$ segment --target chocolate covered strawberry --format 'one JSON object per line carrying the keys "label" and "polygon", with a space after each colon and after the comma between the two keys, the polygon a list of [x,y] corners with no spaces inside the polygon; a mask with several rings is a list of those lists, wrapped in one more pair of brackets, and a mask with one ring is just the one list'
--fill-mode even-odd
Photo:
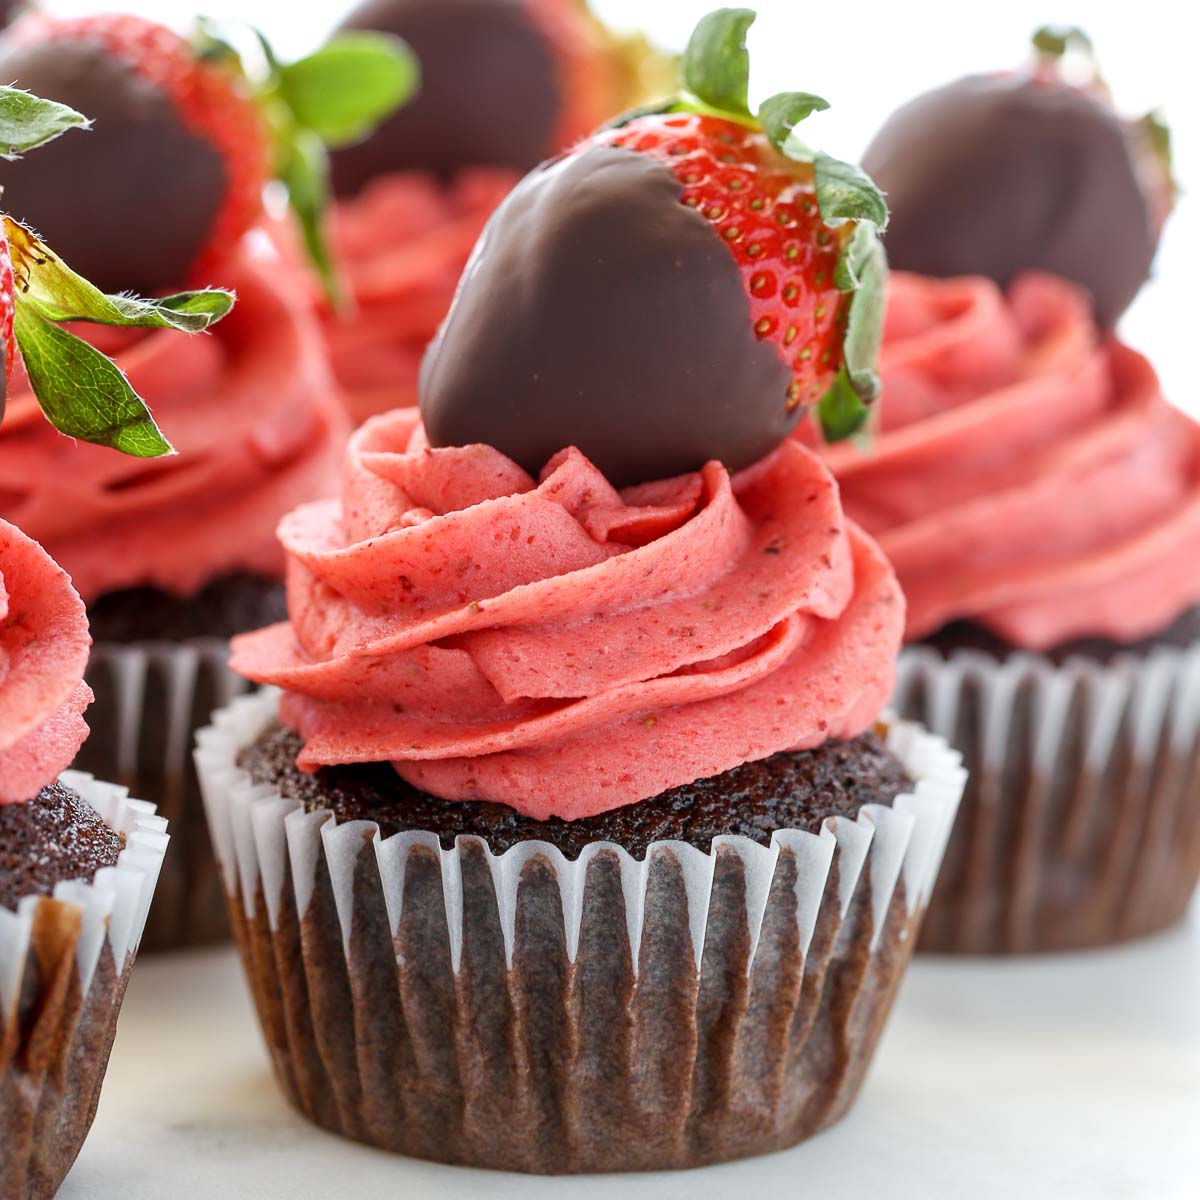
{"label": "chocolate covered strawberry", "polygon": [[[1099,323],[1112,326],[1149,276],[1161,229],[1174,201],[1169,134],[1154,113],[1133,121],[1121,117],[1097,68],[1090,42],[1080,30],[1047,27],[1034,34],[1034,61],[1025,69],[968,76],[915,98],[892,115],[873,139],[863,162],[887,193],[893,218],[888,238],[889,258],[897,268],[940,277],[983,275],[1006,287],[1023,271],[1042,270],[1067,278],[1090,291]],[[1063,69],[1068,55],[1082,59],[1082,76]]]}
{"label": "chocolate covered strawberry", "polygon": [[[0,212],[0,335],[3,339],[0,418],[9,380],[20,366],[27,374],[30,386],[48,420],[64,434],[148,458],[173,452],[172,448],[119,368],[97,349],[60,326],[69,322],[87,322],[132,328],[167,328],[197,333],[223,317],[233,307],[233,295],[220,290],[202,290],[146,300],[128,294],[108,296],[73,271],[28,228]],[[49,144],[69,129],[86,127],[89,120],[72,108],[14,88],[0,87],[0,158],[15,162],[22,152]]]}
{"label": "chocolate covered strawberry", "polygon": [[[158,23],[126,13],[67,18],[32,15],[17,21],[0,42],[0,78],[90,114],[96,126],[83,147],[52,147],[27,169],[3,177],[8,209],[36,227],[102,289],[152,293],[209,276],[261,214],[264,183],[278,174],[307,222],[320,268],[329,271],[317,236],[325,185],[325,144],[360,136],[407,95],[416,76],[411,57],[398,42],[378,37],[333,44],[297,63],[283,65],[273,58],[253,81],[228,42],[204,34],[195,45]],[[81,203],[81,181],[86,181],[86,203]]]}
{"label": "chocolate covered strawberry", "polygon": [[604,28],[581,0],[363,0],[342,23],[342,31],[380,31],[403,38],[421,61],[422,76],[418,95],[363,141],[333,154],[333,177],[339,196],[352,196],[378,176],[405,170],[427,170],[447,178],[464,169],[490,165],[523,172],[583,136],[613,114],[647,95],[660,95],[673,85],[674,69],[642,39],[618,39]]}
{"label": "chocolate covered strawberry", "polygon": [[480,442],[498,447],[535,475],[556,450],[575,444],[618,485],[689,472],[716,458],[734,470],[754,463],[789,434],[809,406],[816,406],[826,439],[845,437],[861,428],[879,384],[873,368],[881,333],[886,264],[879,238],[887,213],[880,193],[859,169],[804,145],[795,131],[799,122],[828,104],[810,93],[772,96],[753,117],[748,107],[745,38],[753,12],[721,9],[700,22],[683,59],[688,96],[623,120],[527,176],[493,217],[422,371],[421,406],[434,445]]}

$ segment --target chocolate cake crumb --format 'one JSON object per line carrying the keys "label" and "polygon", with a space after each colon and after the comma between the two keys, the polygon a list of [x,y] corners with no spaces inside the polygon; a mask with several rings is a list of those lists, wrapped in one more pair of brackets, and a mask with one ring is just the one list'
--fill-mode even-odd
{"label": "chocolate cake crumb", "polygon": [[94,642],[132,643],[151,640],[182,640],[201,637],[227,638],[287,619],[285,586],[282,581],[250,573],[232,573],[215,579],[192,597],[179,597],[148,586],[108,593],[89,607],[88,616]]}
{"label": "chocolate cake crumb", "polygon": [[716,835],[741,835],[766,846],[777,829],[817,831],[826,816],[855,817],[864,803],[888,803],[913,785],[902,766],[874,732],[849,740],[832,740],[813,750],[781,753],[663,793],[651,799],[580,820],[534,820],[498,803],[442,801],[406,783],[388,763],[326,767],[308,775],[294,765],[303,744],[298,734],[275,723],[239,756],[239,763],[257,783],[276,786],[283,795],[300,801],[306,810],[328,809],[340,821],[364,819],[378,823],[384,838],[400,831],[423,830],[437,833],[444,847],[451,848],[457,835],[478,835],[497,853],[528,839],[547,841],[573,860],[588,843],[611,840],[639,859],[653,841],[680,840],[707,851]]}
{"label": "chocolate cake crumb", "polygon": [[14,910],[23,896],[51,894],[57,883],[72,880],[91,881],[102,867],[115,865],[125,839],[109,827],[79,794],[58,782],[43,788],[35,798],[25,803],[0,805],[0,907]]}
{"label": "chocolate cake crumb", "polygon": [[[1200,642],[1200,606],[1193,606],[1160,632],[1133,642],[1121,642],[1099,637],[1084,637],[1071,640],[1039,652],[1057,665],[1063,665],[1069,658],[1080,657],[1107,665],[1121,655],[1145,656],[1160,647],[1185,649]],[[933,647],[947,657],[959,650],[972,650],[986,653],[1003,660],[1021,648],[978,623],[963,620],[950,623],[921,639],[917,644]]]}

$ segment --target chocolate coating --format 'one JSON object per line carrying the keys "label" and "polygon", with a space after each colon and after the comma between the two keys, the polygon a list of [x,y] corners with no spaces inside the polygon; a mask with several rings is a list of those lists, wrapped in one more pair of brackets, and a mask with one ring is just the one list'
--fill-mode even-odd
{"label": "chocolate coating", "polygon": [[1020,74],[970,76],[918,97],[890,116],[865,154],[862,166],[886,192],[891,216],[885,242],[891,267],[936,276],[985,275],[1005,287],[1022,271],[1040,268],[1071,280],[1090,290],[1100,324],[1111,327],[1149,276],[1157,240],[1150,203],[1138,177],[1129,137],[1117,115],[1082,90],[1039,82]]}
{"label": "chocolate coating", "polygon": [[132,290],[150,295],[183,285],[210,233],[224,198],[227,177],[216,149],[184,128],[169,97],[89,39],[24,46],[0,45],[0,79],[75,108],[95,121],[91,132],[75,131],[25,156],[20,162],[0,164],[5,209],[37,230],[65,262],[104,291]]}
{"label": "chocolate coating", "polygon": [[375,176],[404,169],[425,169],[447,177],[463,167],[489,165],[513,168],[525,173],[557,148],[552,141],[563,103],[556,61],[548,40],[534,24],[521,0],[367,0],[344,21],[342,29],[380,31],[402,37],[416,53],[422,70],[419,93],[360,144],[333,152],[332,177],[338,195],[352,195]]}
{"label": "chocolate coating", "polygon": [[294,763],[303,745],[297,733],[275,724],[241,755],[240,762],[257,783],[268,783],[309,810],[327,809],[341,821],[368,820],[378,823],[384,836],[408,830],[434,831],[448,849],[458,836],[481,836],[497,854],[529,839],[550,842],[573,860],[589,842],[614,841],[638,859],[655,840],[681,840],[707,852],[714,837],[735,834],[768,845],[773,832],[784,828],[817,832],[826,817],[838,815],[854,819],[864,803],[890,803],[911,785],[902,765],[873,732],[848,741],[832,740],[813,750],[781,753],[627,806],[575,821],[531,819],[499,803],[445,801],[405,783],[388,763],[320,768],[314,775],[301,772]]}
{"label": "chocolate coating", "polygon": [[14,909],[23,896],[50,894],[58,882],[74,880],[91,881],[99,869],[116,864],[123,841],[76,792],[56,782],[25,803],[0,805],[0,908]]}
{"label": "chocolate coating", "polygon": [[565,447],[576,446],[618,487],[693,471],[714,458],[734,470],[758,460],[785,439],[801,414],[786,412],[790,371],[773,346],[754,337],[747,295],[735,259],[704,217],[681,203],[682,187],[664,164],[628,149],[596,147],[544,164],[524,179],[493,215],[466,269],[452,308],[422,364],[420,391],[425,428],[434,446],[486,443],[503,451],[536,477],[549,458]]}

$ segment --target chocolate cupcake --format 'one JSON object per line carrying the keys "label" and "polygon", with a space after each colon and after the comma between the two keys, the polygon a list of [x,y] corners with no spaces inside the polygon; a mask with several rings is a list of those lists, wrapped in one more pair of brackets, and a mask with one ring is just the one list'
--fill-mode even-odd
{"label": "chocolate cupcake", "polygon": [[[964,753],[971,779],[924,932],[921,948],[943,952],[1006,953],[1099,946],[1162,929],[1183,915],[1200,877],[1197,736],[1200,732],[1200,572],[1200,427],[1165,400],[1151,363],[1103,329],[1127,303],[1148,270],[1155,204],[1148,193],[1126,212],[1107,211],[1099,238],[1095,208],[1118,195],[1087,184],[1094,175],[1135,181],[1130,134],[1098,98],[1066,89],[1042,64],[1032,79],[1005,75],[935,92],[884,126],[871,155],[884,184],[921,113],[928,133],[949,120],[957,139],[924,142],[933,160],[967,139],[977,146],[1003,144],[1018,111],[1026,115],[1012,211],[1029,213],[1052,192],[1079,197],[1080,208],[1056,209],[1057,247],[1038,246],[1031,230],[997,221],[989,231],[990,264],[943,224],[943,258],[988,274],[945,279],[898,271],[892,278],[881,363],[883,417],[869,454],[838,446],[829,454],[849,514],[875,535],[896,569],[910,606],[896,709],[950,738]],[[889,189],[896,229],[904,230],[900,261],[921,271],[924,217],[912,203],[926,186],[912,177]],[[1055,146],[1082,121],[1094,132],[1072,155],[1056,155]],[[1084,259],[1113,278],[1048,273],[1073,271],[1082,238]],[[1054,159],[1054,169],[1043,179],[1030,164]]]}
{"label": "chocolate cupcake", "polygon": [[604,28],[579,0],[365,0],[340,27],[346,32],[379,31],[403,38],[422,64],[417,95],[366,139],[332,154],[332,179],[339,200],[333,218],[333,241],[352,302],[324,321],[333,363],[354,422],[397,407],[416,405],[420,359],[449,308],[459,276],[488,217],[524,173],[616,113],[675,87],[675,66],[640,38],[618,38]]}
{"label": "chocolate cupcake", "polygon": [[167,842],[166,823],[149,804],[129,799],[126,790],[67,769],[88,731],[81,714],[92,698],[83,678],[89,643],[84,607],[66,575],[37,544],[6,522],[0,522],[0,1139],[0,1195],[45,1200],[55,1195],[86,1137],[95,1112],[124,993]]}
{"label": "chocolate cupcake", "polygon": [[333,489],[345,430],[313,318],[271,282],[269,265],[249,254],[229,266],[227,279],[238,291],[239,305],[213,335],[199,340],[163,330],[131,339],[123,347],[100,339],[144,395],[181,453],[172,459],[129,459],[86,444],[69,442],[44,422],[23,379],[14,379],[0,441],[1,511],[43,542],[68,571],[95,619],[95,643],[86,678],[97,696],[92,718],[95,735],[82,750],[81,768],[119,782],[156,803],[179,832],[145,944],[152,950],[229,936],[189,754],[192,738],[211,710],[243,689],[226,665],[230,635],[278,618],[283,609],[283,565],[273,530],[280,516],[300,500]]}
{"label": "chocolate cupcake", "polygon": [[[153,801],[171,821],[177,838],[145,940],[147,950],[218,940],[229,935],[190,756],[194,733],[213,709],[243,689],[226,667],[229,637],[282,615],[284,564],[273,533],[280,516],[302,500],[332,492],[347,429],[317,322],[305,297],[293,295],[264,236],[246,230],[261,214],[265,145],[256,106],[227,69],[199,59],[187,42],[160,26],[129,15],[59,20],[34,16],[18,22],[0,41],[0,66],[7,78],[84,109],[96,122],[88,137],[67,139],[4,171],[5,201],[16,215],[43,229],[66,259],[112,291],[135,286],[154,293],[214,276],[238,293],[235,313],[205,338],[186,338],[171,330],[90,330],[89,341],[114,357],[179,452],[174,458],[129,458],[62,437],[43,420],[23,371],[9,379],[7,415],[0,430],[0,513],[37,538],[67,570],[88,606],[95,642],[86,678],[96,694],[92,737],[82,751],[79,766]],[[87,174],[103,203],[79,207],[72,180]],[[145,195],[156,196],[154,213],[140,213]]]}
{"label": "chocolate cupcake", "polygon": [[[303,506],[279,527],[289,559],[289,621],[234,640],[234,668],[270,688],[229,705],[199,737],[197,764],[238,941],[279,1082],[298,1109],[326,1128],[389,1150],[453,1163],[544,1173],[683,1168],[791,1146],[842,1116],[859,1088],[915,940],[963,782],[957,755],[910,723],[876,721],[893,684],[904,600],[879,548],[844,516],[832,476],[819,458],[785,435],[808,388],[866,367],[814,314],[824,295],[811,281],[842,212],[805,162],[790,162],[762,132],[709,110],[640,116],[528,175],[494,215],[423,372],[422,407],[370,419],[350,440],[341,501]],[[687,178],[737,158],[746,224],[760,212],[810,249],[795,277],[795,320],[830,351],[790,361],[761,328],[750,280],[795,259],[782,244],[742,262],[714,217],[690,203]],[[695,57],[744,64],[745,14],[724,10],[702,23]],[[861,250],[874,244],[874,224],[859,215],[837,236]],[[691,86],[711,107],[738,94],[708,88],[697,67]],[[605,412],[593,399],[620,375],[629,383]],[[629,343],[649,328],[657,338],[653,359]],[[597,343],[613,362],[599,379],[590,370]],[[630,438],[626,405],[642,407],[640,437]],[[655,389],[690,378],[685,399]],[[526,424],[507,420],[508,404],[524,404]],[[744,387],[732,412],[722,384]],[[848,282],[849,325],[861,295]]]}

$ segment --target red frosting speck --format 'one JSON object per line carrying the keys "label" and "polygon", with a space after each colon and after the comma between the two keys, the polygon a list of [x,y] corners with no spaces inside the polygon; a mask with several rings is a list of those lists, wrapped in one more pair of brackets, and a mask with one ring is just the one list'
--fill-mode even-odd
{"label": "red frosting speck", "polygon": [[896,568],[908,601],[908,638],[918,638],[953,619],[970,618],[1026,649],[1041,649],[1087,634],[1132,641],[1166,626],[1200,596],[1200,426],[1164,400],[1154,369],[1142,355],[1096,331],[1085,295],[1061,279],[1036,273],[1017,280],[1007,297],[984,278],[935,280],[897,272],[892,276],[881,370],[883,379],[882,424],[868,455],[850,446],[832,447],[826,455],[841,485],[847,512],[874,535]]}
{"label": "red frosting speck", "polygon": [[387,760],[411,783],[443,798],[496,800],[535,817],[578,818],[621,806],[772,753],[857,734],[870,724],[890,693],[905,607],[893,573],[874,543],[844,517],[835,483],[821,460],[793,441],[734,479],[716,462],[694,474],[617,492],[576,449],[557,454],[536,482],[512,461],[485,445],[430,450],[414,410],[375,418],[351,438],[341,501],[306,505],[284,520],[279,532],[289,558],[289,622],[235,640],[233,666],[249,678],[284,688],[283,716],[306,738],[300,766]]}
{"label": "red frosting speck", "polygon": [[219,280],[239,293],[234,311],[208,334],[189,336],[172,331],[133,334],[91,326],[78,329],[114,356],[180,454],[171,458],[137,459],[61,436],[45,421],[23,377],[14,379],[0,436],[0,513],[35,537],[68,572],[86,603],[124,587],[151,586],[180,595],[193,594],[216,576],[239,570],[281,576],[285,565],[273,532],[281,516],[306,498],[334,494],[347,431],[335,383],[328,368],[315,318],[276,277],[279,262],[244,250]]}
{"label": "red frosting speck", "polygon": [[91,643],[84,606],[66,574],[38,544],[9,523],[0,520],[0,805],[30,800],[72,762],[89,731],[81,715],[94,697],[82,680]]}

